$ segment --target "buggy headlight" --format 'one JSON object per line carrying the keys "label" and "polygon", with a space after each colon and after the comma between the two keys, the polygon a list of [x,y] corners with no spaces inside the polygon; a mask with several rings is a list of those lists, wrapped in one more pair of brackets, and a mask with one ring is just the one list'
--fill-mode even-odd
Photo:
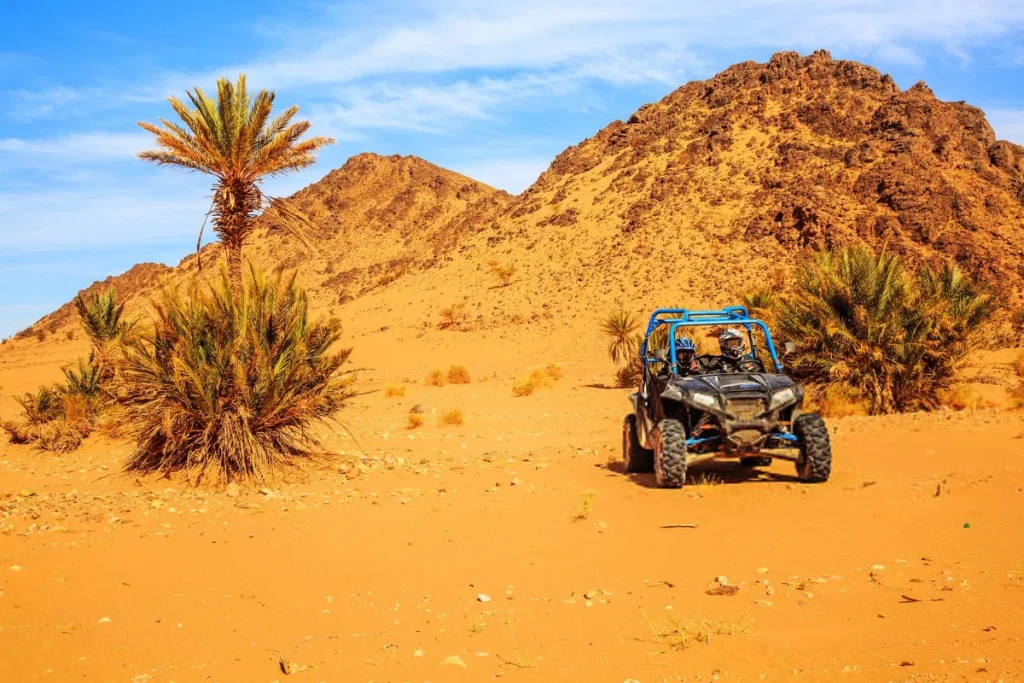
{"label": "buggy headlight", "polygon": [[698,406],[706,408],[715,408],[718,404],[716,397],[710,393],[692,392],[689,396],[689,401]]}
{"label": "buggy headlight", "polygon": [[797,400],[795,391],[792,387],[788,387],[777,392],[772,395],[770,406],[770,411],[787,405]]}
{"label": "buggy headlight", "polygon": [[682,400],[682,394],[678,388],[674,386],[670,385],[661,393],[661,397],[666,399],[673,400]]}

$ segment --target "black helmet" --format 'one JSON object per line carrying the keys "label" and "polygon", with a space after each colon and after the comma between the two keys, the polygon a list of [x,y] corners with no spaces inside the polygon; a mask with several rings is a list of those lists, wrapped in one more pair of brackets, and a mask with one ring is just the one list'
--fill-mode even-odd
{"label": "black helmet", "polygon": [[729,328],[722,332],[719,338],[720,348],[722,355],[733,360],[737,360],[743,356],[746,350],[744,340],[742,334],[736,328]]}

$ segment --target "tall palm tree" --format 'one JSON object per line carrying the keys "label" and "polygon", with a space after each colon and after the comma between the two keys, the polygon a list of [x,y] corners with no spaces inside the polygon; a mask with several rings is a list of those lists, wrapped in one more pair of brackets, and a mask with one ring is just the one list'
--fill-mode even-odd
{"label": "tall palm tree", "polygon": [[185,126],[160,119],[162,126],[140,122],[141,127],[156,136],[157,150],[141,152],[138,156],[144,160],[206,173],[216,178],[210,214],[214,231],[227,250],[228,267],[233,289],[239,293],[242,289],[242,248],[253,229],[253,219],[266,205],[279,216],[282,226],[300,235],[305,218],[282,200],[264,195],[258,187],[262,179],[296,171],[311,166],[319,149],[335,141],[330,138],[320,136],[299,140],[311,128],[308,121],[291,122],[299,110],[294,105],[275,118],[271,118],[275,93],[262,90],[253,97],[247,89],[245,76],[240,74],[236,84],[222,78],[218,80],[216,101],[197,87],[186,93],[193,107],[172,96],[168,101]]}

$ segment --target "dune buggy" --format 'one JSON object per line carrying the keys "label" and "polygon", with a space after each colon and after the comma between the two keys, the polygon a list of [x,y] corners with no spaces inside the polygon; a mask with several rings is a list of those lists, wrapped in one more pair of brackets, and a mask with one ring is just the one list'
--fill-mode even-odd
{"label": "dune buggy", "polygon": [[[623,456],[627,473],[653,472],[658,487],[679,488],[685,484],[687,467],[707,460],[737,458],[741,466],[754,467],[770,464],[773,457],[795,461],[798,479],[805,482],[824,482],[829,478],[832,461],[830,438],[824,421],[818,414],[802,413],[804,390],[786,374],[766,323],[750,317],[746,308],[735,306],[719,310],[657,309],[652,315],[639,353],[643,369],[639,390],[630,396],[634,411],[625,418],[623,429]],[[732,367],[724,368],[716,355],[697,355],[699,370],[681,372],[676,353],[676,339],[692,327],[745,329],[750,352]],[[795,347],[787,341],[784,352],[791,353]]]}

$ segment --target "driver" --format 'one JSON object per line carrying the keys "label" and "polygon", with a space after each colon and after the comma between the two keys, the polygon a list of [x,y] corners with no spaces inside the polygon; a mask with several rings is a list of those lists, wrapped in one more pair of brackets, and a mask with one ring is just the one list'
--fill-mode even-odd
{"label": "driver", "polygon": [[699,374],[701,369],[699,363],[696,359],[696,347],[692,339],[686,337],[682,337],[676,340],[675,345],[676,357],[678,370],[680,375],[688,375]]}
{"label": "driver", "polygon": [[746,359],[746,346],[742,333],[738,330],[734,328],[729,328],[722,332],[719,338],[719,342],[721,354],[719,364],[723,372],[735,372],[739,371],[739,364]]}

